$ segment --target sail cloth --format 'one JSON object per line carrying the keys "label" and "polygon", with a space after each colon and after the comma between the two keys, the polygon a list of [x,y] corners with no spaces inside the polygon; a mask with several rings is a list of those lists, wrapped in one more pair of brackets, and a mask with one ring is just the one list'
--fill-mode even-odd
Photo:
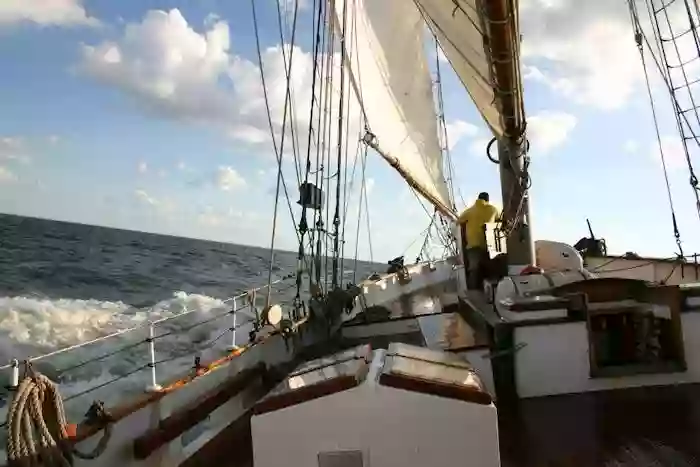
{"label": "sail cloth", "polygon": [[433,34],[437,37],[440,47],[464,86],[495,137],[500,138],[503,134],[503,121],[494,95],[493,82],[490,71],[490,59],[485,46],[485,34],[486,26],[482,15],[477,8],[481,4],[481,0],[412,0],[419,8]]}
{"label": "sail cloth", "polygon": [[343,14],[346,13],[346,71],[351,72],[350,81],[363,109],[369,130],[376,138],[372,146],[420,193],[442,213],[454,217],[454,209],[444,177],[441,147],[439,143],[430,72],[424,50],[425,22],[412,0],[335,0],[336,24],[343,25]]}

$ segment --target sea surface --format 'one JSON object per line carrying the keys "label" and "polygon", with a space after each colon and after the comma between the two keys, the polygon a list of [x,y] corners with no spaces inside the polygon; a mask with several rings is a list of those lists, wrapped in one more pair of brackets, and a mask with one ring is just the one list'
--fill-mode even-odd
{"label": "sea surface", "polygon": [[[202,361],[222,355],[232,343],[231,316],[228,312],[235,305],[230,298],[267,283],[270,257],[269,250],[254,247],[166,236],[0,214],[0,366],[15,358],[20,360],[98,339],[122,330],[137,327],[134,331],[38,361],[32,366],[61,384],[63,398],[73,397],[66,405],[69,414],[81,416],[94,398],[113,404],[130,393],[142,392],[150,381],[150,369],[144,367],[148,362],[148,348],[144,342],[149,322],[177,316],[156,326],[156,357],[158,379],[166,379],[191,367],[195,356],[200,356]],[[274,255],[273,281],[296,272],[296,253],[280,251]],[[293,277],[273,286],[273,302],[289,304],[296,291]],[[243,309],[237,317],[236,345],[246,344],[252,313]],[[355,273],[358,281],[375,271],[383,269],[381,265],[359,262]],[[343,264],[344,279],[353,280],[355,262],[346,259]],[[3,387],[10,373],[5,369],[0,371]],[[266,292],[262,290],[257,304],[262,305]],[[246,304],[237,299],[236,308],[243,308]],[[85,362],[114,353],[97,361]],[[104,387],[82,394],[99,385]]]}

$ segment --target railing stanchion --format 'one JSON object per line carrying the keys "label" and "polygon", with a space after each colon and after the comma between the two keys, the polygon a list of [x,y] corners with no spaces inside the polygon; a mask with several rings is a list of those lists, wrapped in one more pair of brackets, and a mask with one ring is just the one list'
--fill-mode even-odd
{"label": "railing stanchion", "polygon": [[157,384],[156,373],[155,347],[155,343],[154,339],[155,335],[154,326],[151,322],[149,325],[149,336],[147,340],[149,348],[150,357],[150,361],[148,365],[151,370],[151,385],[145,389],[148,392],[155,392],[159,391],[163,388]]}
{"label": "railing stanchion", "polygon": [[10,383],[7,390],[13,391],[17,391],[19,384],[19,361],[16,359],[12,359],[11,364],[11,376]]}
{"label": "railing stanchion", "polygon": [[231,338],[231,344],[228,348],[229,352],[238,349],[236,342],[236,336],[237,322],[236,324],[237,318],[236,319],[237,311],[237,302],[236,297],[234,297],[232,307],[231,313],[232,317]]}

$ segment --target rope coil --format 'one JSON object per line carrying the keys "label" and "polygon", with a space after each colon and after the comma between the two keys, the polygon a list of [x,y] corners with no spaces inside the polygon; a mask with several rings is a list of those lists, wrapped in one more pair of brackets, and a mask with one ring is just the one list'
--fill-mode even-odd
{"label": "rope coil", "polygon": [[111,417],[101,402],[95,401],[86,415],[87,424],[106,422],[104,435],[94,450],[88,453],[82,453],[68,446],[67,441],[69,437],[63,400],[56,384],[43,374],[33,371],[30,362],[25,362],[25,378],[20,382],[17,392],[9,409],[7,418],[8,432],[7,457],[9,466],[31,465],[68,467],[73,465],[73,454],[82,459],[95,459],[105,451],[111,436]]}

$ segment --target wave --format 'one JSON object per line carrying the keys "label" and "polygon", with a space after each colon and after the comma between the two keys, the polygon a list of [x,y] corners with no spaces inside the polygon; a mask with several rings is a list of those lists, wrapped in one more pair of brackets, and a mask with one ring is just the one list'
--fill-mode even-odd
{"label": "wave", "polygon": [[67,299],[51,299],[19,296],[15,297],[0,297],[0,358],[5,357],[22,359],[43,353],[93,340],[121,330],[191,311],[194,316],[224,310],[230,306],[220,299],[198,294],[188,294],[178,290],[171,298],[163,300],[148,308],[137,308],[120,301],[116,302],[95,300]]}
{"label": "wave", "polygon": [[[180,291],[148,308],[138,308],[122,302],[72,299],[54,299],[31,297],[0,297],[0,365],[14,358],[21,360],[94,340],[119,331],[136,327],[133,331],[33,362],[34,368],[59,384],[63,399],[77,397],[65,403],[69,418],[80,419],[91,400],[101,400],[109,405],[118,403],[131,395],[141,393],[150,383],[149,353],[146,341],[149,322],[171,317],[176,318],[157,324],[155,342],[158,383],[162,383],[186,372],[192,367],[195,357],[201,357],[204,362],[222,355],[232,343],[230,302],[200,294],[190,294]],[[237,314],[238,323],[244,325],[236,331],[236,345],[244,345],[252,328],[252,315],[247,308]],[[0,372],[0,385],[4,386],[9,383],[10,369]],[[7,396],[0,398],[0,418],[4,418],[7,408]],[[79,396],[88,390],[103,385],[103,387]],[[245,304],[238,302],[239,308]],[[0,441],[0,454],[3,447]]]}

